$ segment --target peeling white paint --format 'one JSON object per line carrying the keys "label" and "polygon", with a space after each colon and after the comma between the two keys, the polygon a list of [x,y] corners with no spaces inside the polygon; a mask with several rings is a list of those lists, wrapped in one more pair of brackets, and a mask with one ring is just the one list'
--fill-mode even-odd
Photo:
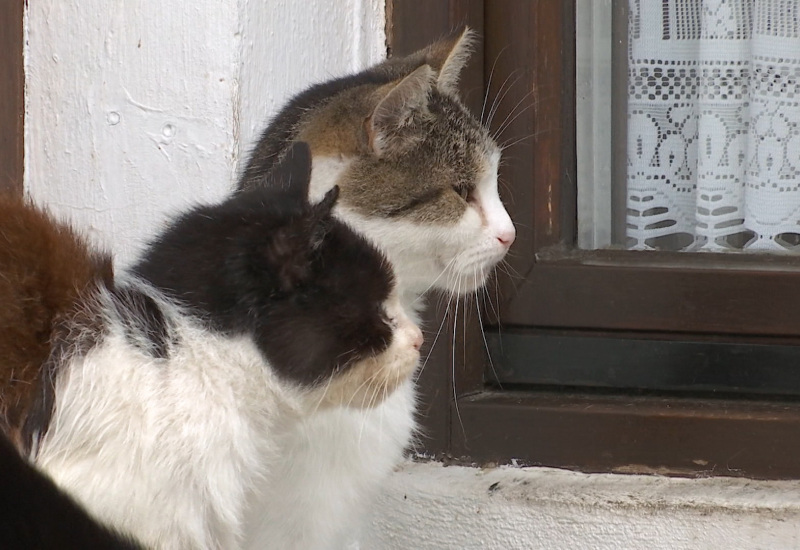
{"label": "peeling white paint", "polygon": [[800,548],[800,481],[770,482],[725,478],[691,480],[652,476],[590,475],[544,468],[505,468],[481,469],[408,462],[394,474],[374,511],[373,521],[361,544],[363,549],[475,550],[787,550]]}

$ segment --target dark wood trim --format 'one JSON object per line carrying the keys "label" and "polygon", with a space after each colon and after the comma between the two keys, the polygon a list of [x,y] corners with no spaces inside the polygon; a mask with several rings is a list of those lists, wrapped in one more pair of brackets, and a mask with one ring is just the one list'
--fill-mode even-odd
{"label": "dark wood trim", "polygon": [[618,391],[680,392],[716,396],[800,398],[800,346],[797,341],[785,343],[765,338],[748,341],[704,337],[676,340],[674,334],[626,334],[525,328],[489,332],[486,336],[492,364],[485,369],[485,379],[501,387],[542,386],[597,389],[602,388]]}
{"label": "dark wood trim", "polygon": [[792,479],[798,476],[797,454],[800,450],[800,403],[762,403],[651,397],[607,396],[572,394],[517,392],[484,392],[459,400],[458,419],[454,421],[452,454],[456,457],[468,457],[466,462],[553,466],[590,472],[651,473],[686,476],[728,476],[771,479]]}
{"label": "dark wood trim", "polygon": [[724,271],[629,265],[578,265],[554,262],[540,262],[518,289],[515,298],[503,304],[503,322],[508,325],[530,324],[543,327],[595,328],[605,330],[629,330],[734,334],[784,335],[800,336],[800,295],[797,291],[799,274],[795,271]]}
{"label": "dark wood trim", "polygon": [[9,191],[22,194],[23,177],[24,81],[23,50],[23,14],[24,4],[23,0],[6,0],[0,7],[0,24],[3,28],[0,38],[0,129],[0,168],[0,191]]}

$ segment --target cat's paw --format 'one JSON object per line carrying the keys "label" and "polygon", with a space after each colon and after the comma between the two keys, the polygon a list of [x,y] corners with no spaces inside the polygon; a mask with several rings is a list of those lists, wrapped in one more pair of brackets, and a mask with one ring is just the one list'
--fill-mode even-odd
{"label": "cat's paw", "polygon": [[321,406],[342,406],[362,409],[375,407],[381,403],[412,375],[416,369],[420,356],[420,349],[423,342],[422,331],[411,321],[394,295],[386,304],[385,308],[393,330],[392,343],[381,353],[361,360],[348,367],[346,371],[338,373],[326,384],[318,389],[325,394],[318,399]]}

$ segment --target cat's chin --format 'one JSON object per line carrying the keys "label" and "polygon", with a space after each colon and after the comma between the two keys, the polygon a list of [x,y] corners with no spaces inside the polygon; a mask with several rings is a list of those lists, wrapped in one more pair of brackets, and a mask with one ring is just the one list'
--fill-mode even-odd
{"label": "cat's chin", "polygon": [[440,280],[439,289],[454,296],[461,296],[475,293],[485,285],[493,269],[494,264],[484,267],[476,267],[468,272],[458,272],[454,270],[447,270]]}

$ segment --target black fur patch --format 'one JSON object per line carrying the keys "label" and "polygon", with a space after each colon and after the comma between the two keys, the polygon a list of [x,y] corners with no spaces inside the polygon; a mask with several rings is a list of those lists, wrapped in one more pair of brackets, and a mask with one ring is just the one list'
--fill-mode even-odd
{"label": "black fur patch", "polygon": [[42,366],[37,390],[21,430],[22,443],[26,452],[30,452],[47,431],[54,411],[55,403],[55,381],[63,354],[59,349],[55,349]]}
{"label": "black fur patch", "polygon": [[0,475],[2,479],[0,486],[0,546],[5,550],[135,550],[144,548],[132,540],[113,531],[100,524],[49,479],[38,471],[23,458],[5,436],[0,433]]}
{"label": "black fur patch", "polygon": [[123,321],[126,333],[131,344],[138,346],[144,352],[157,359],[168,359],[170,346],[173,342],[169,325],[161,309],[154,299],[135,287],[118,285],[112,292],[116,302],[117,310]]}
{"label": "black fur patch", "polygon": [[339,189],[335,187],[319,204],[311,205],[307,198],[310,170],[310,152],[305,144],[296,144],[267,179],[281,183],[240,192],[219,205],[196,208],[178,219],[152,245],[133,271],[194,311],[214,329],[224,333],[249,335],[277,373],[300,384],[312,385],[347,367],[355,360],[385,350],[390,343],[392,331],[382,307],[393,287],[392,275],[382,255],[364,239],[330,215]]}

